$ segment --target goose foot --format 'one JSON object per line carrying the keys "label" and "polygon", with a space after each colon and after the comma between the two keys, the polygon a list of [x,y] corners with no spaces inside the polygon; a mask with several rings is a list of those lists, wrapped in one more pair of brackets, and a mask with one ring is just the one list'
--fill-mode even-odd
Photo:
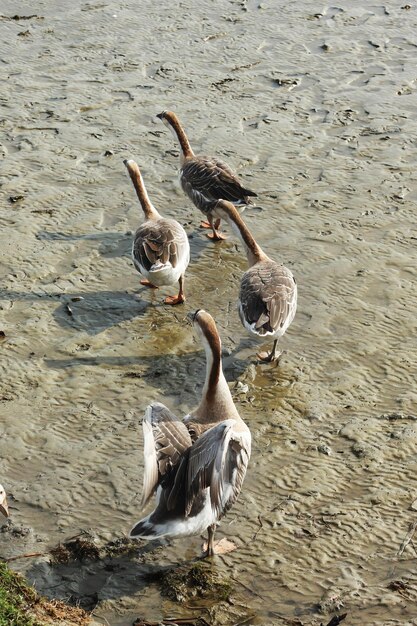
{"label": "goose foot", "polygon": [[259,360],[263,362],[273,362],[279,359],[279,358],[282,353],[280,352],[274,355],[265,351],[261,352],[256,354],[256,355]]}
{"label": "goose foot", "polygon": [[167,296],[165,299],[165,304],[173,305],[177,305],[182,303],[185,302],[185,297],[181,294],[176,295],[178,296]]}
{"label": "goose foot", "polygon": [[[207,221],[203,220],[202,222],[201,220],[200,227],[203,228],[207,228],[205,229],[212,228],[212,226],[209,221]],[[214,223],[215,230],[216,229],[218,229],[221,221],[219,217]]]}
{"label": "goose foot", "polygon": [[278,361],[280,357],[283,353],[282,351],[277,350],[277,346],[278,340],[275,340],[273,346],[272,350],[269,353],[265,351],[261,352],[256,355],[258,359],[264,362],[274,362]]}
{"label": "goose foot", "polygon": [[221,555],[226,554],[233,551],[237,549],[237,545],[231,541],[226,538],[223,538],[220,540],[212,543],[211,549],[209,551],[209,546],[207,542],[204,543],[203,548],[203,558],[210,557],[216,555]]}
{"label": "goose foot", "polygon": [[147,287],[155,289],[158,289],[158,287],[151,283],[149,280],[145,279],[141,279],[139,283]]}
{"label": "goose foot", "polygon": [[215,241],[227,240],[228,238],[228,236],[224,235],[223,234],[216,231],[215,233],[207,233],[207,237],[212,240]]}

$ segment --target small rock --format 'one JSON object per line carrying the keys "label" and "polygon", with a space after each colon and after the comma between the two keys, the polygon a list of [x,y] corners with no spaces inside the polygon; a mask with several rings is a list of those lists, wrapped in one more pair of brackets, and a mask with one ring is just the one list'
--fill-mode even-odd
{"label": "small rock", "polygon": [[307,414],[306,413],[306,418],[310,420],[311,421],[321,421],[322,418],[321,417],[317,412],[312,411]]}
{"label": "small rock", "polygon": [[321,453],[330,456],[332,453],[331,448],[326,444],[322,443],[317,446],[317,450]]}
{"label": "small rock", "polygon": [[367,455],[367,451],[366,446],[365,446],[359,442],[358,442],[354,444],[353,445],[351,449],[354,455],[359,458],[363,458]]}
{"label": "small rock", "polygon": [[240,381],[237,381],[237,382],[234,387],[235,392],[239,394],[241,393],[245,394],[249,391],[249,387],[247,384]]}

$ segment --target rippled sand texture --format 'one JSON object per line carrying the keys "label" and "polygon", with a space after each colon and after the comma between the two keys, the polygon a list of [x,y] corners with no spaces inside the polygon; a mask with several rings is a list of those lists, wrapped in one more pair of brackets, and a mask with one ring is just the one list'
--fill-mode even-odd
{"label": "rippled sand texture", "polygon": [[[222,524],[219,534],[235,539],[240,548],[215,562],[233,577],[246,623],[319,625],[336,612],[348,612],[347,625],[416,625],[417,563],[413,542],[399,549],[416,517],[416,238],[417,8],[399,3],[368,5],[357,1],[335,5],[265,1],[100,2],[18,3],[3,0],[0,19],[2,84],[1,108],[2,280],[1,409],[0,435],[1,481],[11,493],[12,524],[0,534],[0,555],[9,556],[45,550],[89,527],[103,541],[122,536],[138,518],[141,487],[141,415],[148,402],[161,398],[180,415],[197,404],[204,373],[204,355],[183,321],[186,311],[204,307],[216,317],[227,354],[226,372],[231,384],[243,380],[238,408],[251,427],[255,448],[240,500]],[[196,152],[220,155],[237,168],[247,186],[257,191],[263,211],[246,211],[246,219],[264,250],[293,269],[299,284],[299,311],[282,344],[287,350],[279,368],[253,365],[255,347],[242,331],[235,309],[239,278],[247,265],[233,239],[213,246],[198,227],[200,216],[176,186],[178,145],[154,114],[174,108],[184,123]],[[149,568],[194,557],[202,545],[199,537],[176,541],[147,557],[115,561],[112,572],[99,564],[52,572],[45,559],[14,562],[47,594],[93,604],[102,623],[127,626],[139,615],[154,619],[187,611],[160,599],[156,587],[143,579]],[[160,303],[169,290],[153,293],[143,289],[129,257],[132,234],[142,216],[122,160],[133,157],[142,168],[151,199],[164,215],[179,218],[191,236],[192,259],[186,280],[187,304],[170,309]]]}

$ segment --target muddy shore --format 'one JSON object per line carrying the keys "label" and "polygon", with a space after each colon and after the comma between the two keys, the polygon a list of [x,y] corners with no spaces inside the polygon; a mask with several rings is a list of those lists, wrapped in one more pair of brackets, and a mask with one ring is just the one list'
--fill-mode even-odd
{"label": "muddy shore", "polygon": [[[297,624],[317,626],[337,612],[347,612],[346,626],[416,625],[417,559],[409,533],[417,519],[416,262],[417,8],[410,4],[345,2],[330,6],[306,1],[284,6],[273,1],[147,2],[18,3],[3,0],[0,12],[2,85],[1,110],[1,321],[0,478],[10,495],[11,520],[0,531],[0,555],[8,558],[31,552],[43,552],[87,529],[100,546],[124,535],[139,516],[142,468],[140,419],[147,403],[159,399],[181,416],[197,404],[204,374],[204,354],[182,320],[188,311],[205,307],[216,319],[223,340],[225,372],[232,387],[243,381],[235,396],[240,412],[250,426],[254,443],[250,468],[239,500],[220,527],[218,534],[235,540],[239,549],[216,560],[213,567],[233,580],[235,611],[210,618],[214,624]],[[256,364],[255,346],[242,330],[235,308],[239,279],[247,264],[234,238],[213,246],[198,227],[200,216],[177,187],[178,148],[172,136],[155,116],[163,109],[174,109],[184,123],[195,152],[222,156],[259,195],[260,209],[245,212],[247,223],[266,252],[292,269],[299,285],[299,309],[282,345],[286,352],[278,368]],[[51,568],[47,556],[12,562],[45,595],[91,608],[98,623],[127,626],[140,616],[153,620],[197,614],[161,596],[148,574],[165,566],[194,559],[203,541],[196,537],[153,547],[143,543],[136,554]],[[143,290],[130,259],[131,237],[142,215],[122,161],[133,157],[141,167],[150,197],[161,213],[178,218],[189,233],[192,259],[186,281],[187,303],[174,309],[162,305],[163,293]]]}

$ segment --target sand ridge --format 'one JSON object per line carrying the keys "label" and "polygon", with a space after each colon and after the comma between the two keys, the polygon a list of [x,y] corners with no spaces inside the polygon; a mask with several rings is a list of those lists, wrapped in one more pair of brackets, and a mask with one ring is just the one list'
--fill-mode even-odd
{"label": "sand ridge", "polygon": [[[182,320],[188,310],[204,307],[215,316],[226,349],[225,370],[231,384],[242,378],[249,392],[237,396],[239,410],[253,432],[254,450],[241,497],[218,531],[240,543],[219,565],[244,584],[241,601],[254,624],[281,624],[296,618],[306,625],[317,625],[338,610],[348,612],[349,624],[415,625],[416,570],[413,544],[397,555],[415,515],[416,377],[415,211],[416,189],[416,9],[402,5],[343,3],[337,6],[224,0],[207,5],[188,0],[172,3],[63,2],[58,5],[43,3],[36,8],[24,2],[18,8],[5,0],[0,21],[3,78],[0,192],[2,196],[1,328],[6,334],[2,352],[0,439],[1,480],[13,497],[10,501],[13,526],[23,531],[0,533],[0,555],[9,556],[50,547],[88,527],[104,542],[127,531],[137,517],[141,488],[141,415],[149,401],[163,400],[179,415],[196,406],[204,375],[204,355]],[[247,264],[232,240],[213,246],[197,228],[200,216],[177,187],[178,145],[155,115],[165,108],[177,110],[196,152],[219,155],[236,168],[246,185],[258,193],[263,211],[246,211],[245,218],[265,252],[293,270],[299,286],[298,313],[282,344],[288,350],[279,369],[250,366],[255,349],[242,331],[235,308],[239,279]],[[142,216],[123,163],[133,157],[141,167],[150,197],[163,214],[178,219],[192,236],[186,307],[174,310],[161,305],[162,296],[142,289],[129,257],[132,234]],[[120,560],[116,573],[86,566],[56,573],[42,558],[38,563],[16,562],[43,594],[97,603],[96,613],[114,626],[125,626],[141,613],[156,619],[174,609],[143,581],[146,564]],[[199,537],[158,549],[155,559],[162,564],[193,557],[200,549]],[[387,586],[399,578],[408,584],[403,595]]]}

